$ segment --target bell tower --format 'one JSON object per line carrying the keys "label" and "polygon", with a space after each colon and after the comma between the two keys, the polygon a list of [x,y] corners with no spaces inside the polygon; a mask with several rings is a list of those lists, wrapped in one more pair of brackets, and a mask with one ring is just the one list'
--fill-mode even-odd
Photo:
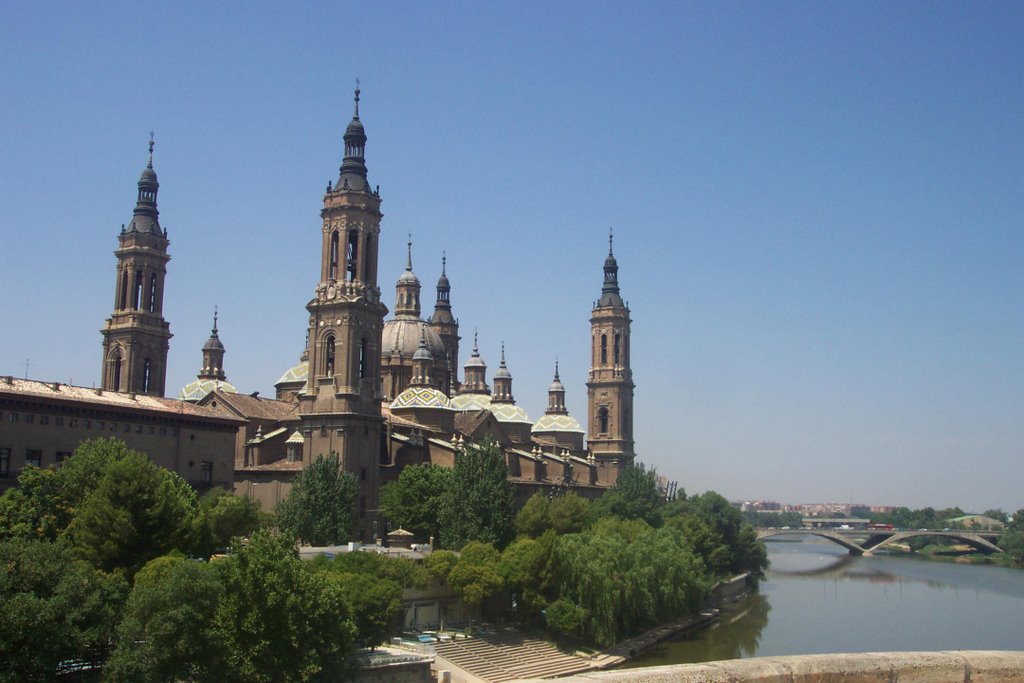
{"label": "bell tower", "polygon": [[619,469],[635,457],[633,435],[633,402],[634,386],[630,364],[630,316],[628,308],[620,296],[618,282],[618,266],[612,250],[612,237],[609,233],[609,252],[604,264],[604,282],[601,296],[592,311],[591,322],[592,342],[591,351],[592,359],[588,377],[588,403],[587,446],[598,465],[598,479],[600,483],[611,484],[617,479]]}
{"label": "bell tower", "polygon": [[118,249],[114,252],[117,259],[114,310],[101,331],[103,338],[103,360],[101,374],[101,386],[104,390],[163,396],[165,391],[166,365],[171,333],[162,311],[166,265],[169,260],[167,233],[159,225],[157,204],[158,182],[153,166],[154,139],[150,135],[148,163],[138,182],[137,201],[129,227],[120,229]]}
{"label": "bell tower", "polygon": [[370,189],[364,155],[367,137],[359,117],[360,89],[356,86],[354,115],[344,134],[345,155],[336,184],[329,183],[323,200],[321,273],[314,297],[306,306],[309,316],[309,370],[306,384],[298,395],[304,440],[302,461],[308,465],[318,455],[338,454],[343,469],[356,475],[360,486],[354,518],[354,531],[357,539],[368,540],[377,534],[377,495],[382,444],[381,389],[381,344],[383,321],[388,309],[381,301],[377,278],[377,259],[381,218],[379,190]]}

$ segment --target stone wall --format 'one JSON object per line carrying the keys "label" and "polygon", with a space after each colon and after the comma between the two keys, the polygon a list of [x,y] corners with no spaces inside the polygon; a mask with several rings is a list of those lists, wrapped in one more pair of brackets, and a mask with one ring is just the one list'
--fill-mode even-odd
{"label": "stone wall", "polygon": [[603,683],[893,683],[901,681],[919,683],[1010,683],[1024,680],[1024,651],[950,651],[946,652],[908,652],[836,654],[754,658],[590,673],[559,679],[560,683],[598,682]]}

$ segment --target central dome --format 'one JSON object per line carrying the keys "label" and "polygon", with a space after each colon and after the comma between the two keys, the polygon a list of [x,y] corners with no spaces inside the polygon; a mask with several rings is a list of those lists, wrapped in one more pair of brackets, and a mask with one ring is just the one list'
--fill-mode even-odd
{"label": "central dome", "polygon": [[410,316],[400,316],[385,323],[382,334],[382,342],[381,351],[384,356],[392,355],[400,351],[404,359],[412,359],[419,347],[421,336],[425,339],[427,348],[433,356],[436,368],[444,368],[446,361],[446,351],[442,340],[429,324],[421,319]]}

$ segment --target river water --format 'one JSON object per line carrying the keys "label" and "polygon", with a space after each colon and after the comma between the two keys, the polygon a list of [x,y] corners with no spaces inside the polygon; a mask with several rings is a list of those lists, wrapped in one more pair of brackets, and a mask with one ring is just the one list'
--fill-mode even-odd
{"label": "river water", "polygon": [[756,594],[723,608],[720,618],[714,625],[689,636],[665,644],[627,664],[631,667],[708,661],[759,656],[882,651],[931,651],[965,649],[1024,650],[1024,571],[992,566],[947,563],[901,556],[856,557],[829,541],[809,539],[797,542],[766,542],[772,566]]}

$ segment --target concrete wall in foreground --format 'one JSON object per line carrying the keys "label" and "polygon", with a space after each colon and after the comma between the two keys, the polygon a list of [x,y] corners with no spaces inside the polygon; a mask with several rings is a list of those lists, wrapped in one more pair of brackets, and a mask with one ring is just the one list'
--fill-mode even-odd
{"label": "concrete wall in foreground", "polygon": [[840,654],[768,657],[590,673],[558,679],[560,683],[796,683],[962,683],[1006,683],[1024,681],[1024,651],[950,651]]}

